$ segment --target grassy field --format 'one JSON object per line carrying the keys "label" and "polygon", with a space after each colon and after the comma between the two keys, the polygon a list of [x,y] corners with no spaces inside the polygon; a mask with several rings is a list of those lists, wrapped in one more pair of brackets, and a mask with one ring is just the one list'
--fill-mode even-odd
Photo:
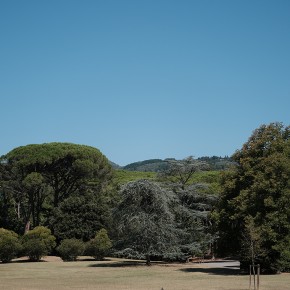
{"label": "grassy field", "polygon": [[[233,269],[211,267],[207,264],[196,264],[192,263],[182,264],[165,264],[157,263],[150,267],[145,266],[143,262],[120,259],[110,259],[100,262],[92,260],[82,260],[75,262],[63,262],[58,258],[46,257],[43,262],[27,262],[22,260],[7,264],[0,264],[0,289],[7,290],[21,289],[25,290],[40,289],[85,289],[108,290],[114,289],[123,290],[165,290],[208,290],[212,289],[225,290],[244,290],[248,289],[248,276],[238,275],[237,270]],[[290,274],[279,274],[281,275],[261,276],[260,290],[282,290],[290,289]]]}

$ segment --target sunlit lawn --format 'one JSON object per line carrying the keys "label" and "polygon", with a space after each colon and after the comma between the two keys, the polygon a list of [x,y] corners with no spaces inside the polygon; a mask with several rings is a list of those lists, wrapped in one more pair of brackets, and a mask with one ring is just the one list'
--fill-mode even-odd
{"label": "sunlit lawn", "polygon": [[[209,268],[208,264],[196,264],[192,263],[182,264],[167,264],[157,263],[150,267],[145,266],[143,262],[120,259],[108,259],[102,262],[82,259],[76,262],[63,262],[57,258],[46,257],[45,261],[36,263],[32,262],[19,261],[7,264],[0,264],[0,289],[6,290],[19,289],[27,290],[36,289],[101,289],[107,290],[116,289],[121,290],[125,289],[132,290],[162,290],[189,290],[194,289],[199,290],[220,289],[235,290],[248,289],[248,276],[237,274],[237,270],[216,268]],[[279,274],[281,275],[262,276],[261,281],[260,290],[277,290],[290,289],[290,274]]]}

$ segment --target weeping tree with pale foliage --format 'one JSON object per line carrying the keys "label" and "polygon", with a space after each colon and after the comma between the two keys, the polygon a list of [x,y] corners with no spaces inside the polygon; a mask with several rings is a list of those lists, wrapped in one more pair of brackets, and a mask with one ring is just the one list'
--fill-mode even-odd
{"label": "weeping tree with pale foliage", "polygon": [[117,222],[118,238],[118,245],[126,251],[131,250],[145,257],[147,266],[151,264],[150,256],[160,256],[167,252],[171,251],[176,245],[178,240],[178,235],[175,223],[175,217],[172,208],[175,202],[175,195],[171,192],[162,188],[156,183],[146,180],[137,180],[139,181],[130,182],[123,187],[120,192],[121,197],[121,201],[115,211],[114,216]]}
{"label": "weeping tree with pale foliage", "polygon": [[214,256],[214,247],[217,237],[217,233],[210,215],[217,201],[217,195],[211,194],[208,184],[200,183],[193,183],[194,175],[199,172],[209,170],[209,164],[203,161],[195,159],[191,156],[190,156],[181,160],[168,159],[168,168],[159,174],[159,178],[167,188],[175,193],[177,201],[175,208],[175,214],[176,224],[179,230],[182,234],[180,236],[179,246],[181,250],[186,256],[195,255],[203,256],[208,253]]}

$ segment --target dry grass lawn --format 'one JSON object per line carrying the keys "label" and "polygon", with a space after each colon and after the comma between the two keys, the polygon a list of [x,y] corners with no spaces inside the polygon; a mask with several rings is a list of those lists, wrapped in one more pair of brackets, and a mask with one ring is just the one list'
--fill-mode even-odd
{"label": "dry grass lawn", "polygon": [[[19,260],[6,264],[0,264],[0,289],[6,290],[61,289],[78,289],[113,290],[111,289],[124,290],[169,290],[189,290],[193,289],[198,290],[244,290],[248,289],[248,276],[239,275],[236,269],[214,267],[209,264],[196,264],[192,263],[182,264],[166,264],[158,263],[154,264],[150,267],[145,266],[144,262],[120,259],[110,259],[100,262],[83,258],[79,261],[75,262],[62,262],[59,258],[53,257],[46,257],[43,262],[28,262],[24,260]],[[290,274],[280,274],[282,275],[261,276],[260,290],[290,290]]]}

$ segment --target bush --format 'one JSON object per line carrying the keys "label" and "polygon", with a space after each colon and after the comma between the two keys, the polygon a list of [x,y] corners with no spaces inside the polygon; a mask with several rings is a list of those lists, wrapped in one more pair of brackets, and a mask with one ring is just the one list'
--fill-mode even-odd
{"label": "bush", "polygon": [[15,258],[21,249],[21,245],[19,241],[18,236],[15,232],[1,228],[0,229],[0,260],[3,262],[8,262]]}
{"label": "bush", "polygon": [[84,243],[80,240],[73,238],[71,239],[64,239],[57,248],[58,253],[59,253],[61,258],[65,261],[76,261],[77,257],[83,254],[84,250]]}
{"label": "bush", "polygon": [[140,254],[140,253],[130,248],[126,248],[124,249],[119,251],[115,251],[113,254],[114,257],[121,258],[132,259],[136,259],[141,260],[146,259],[146,256],[144,254]]}
{"label": "bush", "polygon": [[33,237],[35,238],[27,239],[23,244],[23,248],[25,255],[27,255],[31,261],[40,261],[40,259],[44,256],[48,255],[49,251],[46,247],[45,244],[42,239]]}
{"label": "bush", "polygon": [[48,255],[52,249],[56,245],[55,241],[55,237],[51,234],[51,232],[48,228],[41,226],[39,226],[28,232],[22,237],[22,241],[24,253],[28,256],[31,261],[38,261],[44,256]]}
{"label": "bush", "polygon": [[94,257],[97,260],[102,260],[108,252],[112,245],[110,238],[109,238],[106,230],[105,229],[101,229],[101,230],[97,232],[95,238],[91,240],[86,244],[86,248],[85,253],[86,255]]}

